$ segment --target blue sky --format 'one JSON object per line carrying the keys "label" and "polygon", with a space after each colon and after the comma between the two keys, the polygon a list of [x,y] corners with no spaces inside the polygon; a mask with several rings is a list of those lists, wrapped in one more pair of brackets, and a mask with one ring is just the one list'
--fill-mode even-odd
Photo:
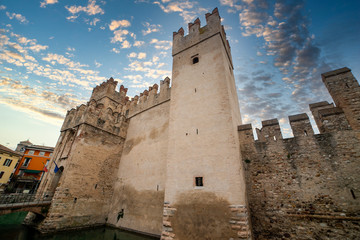
{"label": "blue sky", "polygon": [[218,7],[231,46],[235,76],[243,122],[252,123],[254,127],[261,127],[261,120],[279,118],[284,136],[291,136],[287,115],[309,112],[307,104],[319,101],[331,100],[321,81],[320,73],[346,66],[351,69],[357,79],[360,75],[360,14],[360,1],[320,0],[315,1],[257,0],[201,0],[197,1],[179,0],[73,0],[0,0],[0,144],[14,148],[19,141],[28,139],[36,144],[55,146],[66,111],[88,101],[93,87],[111,77],[128,87],[128,96],[134,96],[167,76],[171,77],[172,59],[171,55],[172,33],[182,27],[187,31],[187,23],[199,18],[205,24],[205,14]]}

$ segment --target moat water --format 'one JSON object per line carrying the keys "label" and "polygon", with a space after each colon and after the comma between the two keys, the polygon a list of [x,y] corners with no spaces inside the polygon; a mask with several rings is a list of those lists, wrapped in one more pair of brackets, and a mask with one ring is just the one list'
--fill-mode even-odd
{"label": "moat water", "polygon": [[25,212],[20,212],[1,216],[0,217],[0,240],[150,240],[150,239],[154,240],[155,238],[128,232],[117,229],[107,227],[103,227],[88,229],[74,231],[62,232],[50,235],[43,235],[33,229],[23,225],[21,223],[27,213]]}

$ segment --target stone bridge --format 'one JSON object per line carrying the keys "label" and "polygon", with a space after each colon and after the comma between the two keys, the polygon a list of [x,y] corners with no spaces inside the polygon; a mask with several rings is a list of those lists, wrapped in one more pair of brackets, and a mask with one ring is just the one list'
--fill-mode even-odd
{"label": "stone bridge", "polygon": [[47,197],[42,199],[35,199],[35,194],[11,194],[7,195],[0,195],[0,215],[8,214],[14,212],[26,211],[35,213],[41,215],[46,215],[46,214],[51,203],[51,197]]}

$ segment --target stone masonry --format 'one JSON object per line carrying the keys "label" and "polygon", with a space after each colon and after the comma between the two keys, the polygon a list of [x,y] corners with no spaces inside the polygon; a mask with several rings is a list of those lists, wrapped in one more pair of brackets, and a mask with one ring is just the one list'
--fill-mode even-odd
{"label": "stone masonry", "polygon": [[336,104],[325,102],[310,104],[310,109],[321,134],[314,134],[309,118],[305,113],[288,117],[295,137],[283,139],[278,119],[262,121],[262,129],[256,129],[257,137],[255,142],[251,124],[242,125],[234,76],[230,47],[217,8],[206,14],[206,25],[202,27],[199,18],[189,25],[189,34],[185,36],[182,28],[173,33],[173,60],[172,83],[168,77],[131,99],[127,95],[127,90],[123,85],[117,90],[117,82],[112,78],[95,87],[88,102],[68,111],[47,173],[39,187],[38,197],[53,198],[46,218],[35,226],[42,232],[49,232],[105,225],[155,236],[164,240],[226,239],[232,240],[253,239],[356,239],[360,234],[360,163],[360,87],[349,68],[344,68],[323,74],[322,78]]}

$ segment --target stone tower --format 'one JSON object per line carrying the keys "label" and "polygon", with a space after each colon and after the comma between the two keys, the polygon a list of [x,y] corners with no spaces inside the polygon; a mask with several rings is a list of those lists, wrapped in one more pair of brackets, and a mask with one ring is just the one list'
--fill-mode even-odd
{"label": "stone tower", "polygon": [[349,68],[346,67],[339,69],[322,74],[322,79],[337,107],[342,109],[352,129],[356,130],[360,130],[360,88],[359,84],[351,72]]}
{"label": "stone tower", "polygon": [[[55,150],[48,171],[39,187],[38,193],[39,197],[49,197],[53,194],[52,203],[46,218],[38,225],[38,229],[43,232],[50,232],[56,230],[78,228],[105,224],[113,191],[113,183],[116,178],[116,172],[119,161],[118,157],[121,153],[126,135],[128,124],[122,112],[123,107],[128,99],[125,97],[127,89],[121,86],[119,91],[115,90],[117,82],[111,79],[95,87],[89,102],[67,112]],[[60,170],[54,173],[56,165]]]}
{"label": "stone tower", "polygon": [[207,26],[201,27],[199,18],[188,25],[189,33],[186,37],[182,28],[177,32],[173,32],[173,57],[172,92],[170,106],[169,135],[166,184],[165,188],[163,228],[162,239],[250,239],[250,232],[248,226],[244,175],[239,146],[237,126],[241,124],[241,120],[233,72],[232,59],[228,42],[216,7],[212,13],[206,14]]}

